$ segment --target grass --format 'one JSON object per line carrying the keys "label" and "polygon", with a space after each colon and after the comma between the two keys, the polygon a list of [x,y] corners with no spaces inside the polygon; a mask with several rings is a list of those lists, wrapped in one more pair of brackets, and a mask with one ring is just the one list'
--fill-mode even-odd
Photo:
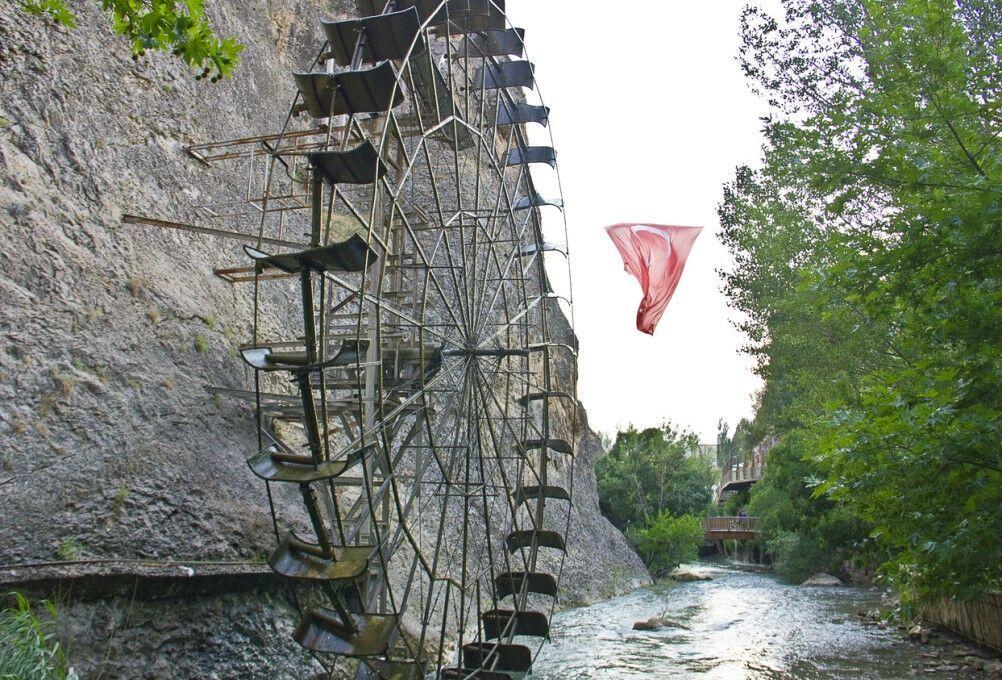
{"label": "grass", "polygon": [[205,352],[208,347],[208,342],[206,338],[201,334],[197,334],[194,339],[194,345],[197,352],[201,354]]}
{"label": "grass", "polygon": [[126,286],[132,298],[138,298],[148,284],[146,277],[136,276],[132,276],[126,282]]}
{"label": "grass", "polygon": [[54,390],[44,396],[38,408],[38,413],[43,417],[52,413],[58,401],[69,399],[73,394],[76,384],[76,378],[70,374],[61,373],[53,367],[51,374],[54,385]]}
{"label": "grass", "polygon": [[76,378],[73,376],[68,374],[53,372],[53,379],[56,385],[56,392],[59,398],[68,398],[72,395],[76,385]]}
{"label": "grass", "polygon": [[128,487],[123,484],[119,488],[116,494],[113,507],[114,513],[119,513],[123,507],[126,499],[128,498],[129,492]]}
{"label": "grass", "polygon": [[104,524],[106,529],[110,529],[120,518],[126,501],[129,495],[129,490],[127,486],[122,484],[119,488],[114,498],[111,509],[106,518]]}
{"label": "grass", "polygon": [[[74,561],[80,556],[80,546],[74,539],[69,538],[62,541],[58,546],[56,550],[57,556],[64,561]],[[5,676],[0,675],[0,679]]]}
{"label": "grass", "polygon": [[[13,593],[14,606],[0,611],[0,678],[24,680],[70,680],[77,677],[67,666],[65,652],[52,634],[46,631],[42,622],[34,613],[27,598],[18,593]],[[51,617],[56,615],[55,609],[49,602],[42,602]]]}
{"label": "grass", "polygon": [[[72,368],[80,372],[94,374],[101,383],[107,383],[109,376],[107,367],[99,364],[90,367],[80,359],[76,358],[71,361]],[[60,386],[60,390],[64,391],[68,390],[67,396],[72,392],[73,384]],[[67,377],[54,374],[54,378],[66,381]],[[69,380],[76,380],[72,376],[68,376]]]}

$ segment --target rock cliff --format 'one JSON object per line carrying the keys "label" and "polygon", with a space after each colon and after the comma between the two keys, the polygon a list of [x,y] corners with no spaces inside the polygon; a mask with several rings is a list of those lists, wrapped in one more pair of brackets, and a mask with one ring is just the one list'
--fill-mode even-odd
{"label": "rock cliff", "polygon": [[[247,46],[235,78],[216,85],[197,80],[172,57],[152,54],[134,63],[94,2],[74,3],[80,27],[68,32],[19,12],[15,2],[0,5],[0,335],[0,490],[5,504],[0,524],[0,564],[121,558],[192,560],[260,559],[273,545],[264,490],[242,461],[257,445],[247,412],[206,394],[203,384],[238,386],[243,381],[235,347],[249,335],[250,295],[212,275],[212,265],[233,256],[232,243],[122,224],[123,212],[178,218],[226,180],[182,152],[188,144],[274,130],[285,114],[294,88],[289,73],[309,62],[320,42],[318,19],[351,13],[351,2],[219,0],[208,8],[214,25]],[[62,604],[60,622],[74,665],[84,677],[303,677],[317,666],[288,638],[294,619],[282,594],[241,594],[145,602],[119,598]],[[646,570],[620,534],[599,514],[591,461],[602,449],[584,420],[575,466],[575,502],[561,597],[564,605],[607,597],[648,581]],[[562,372],[573,380],[573,365]]]}

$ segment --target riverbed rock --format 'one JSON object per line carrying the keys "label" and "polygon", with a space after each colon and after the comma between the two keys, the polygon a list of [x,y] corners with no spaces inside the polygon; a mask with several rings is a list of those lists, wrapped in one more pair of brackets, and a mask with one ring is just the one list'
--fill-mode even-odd
{"label": "riverbed rock", "polygon": [[822,587],[841,586],[844,584],[836,577],[826,573],[818,573],[808,579],[801,584],[803,586],[818,586]]}
{"label": "riverbed rock", "polygon": [[964,665],[977,670],[984,668],[985,664],[985,660],[977,656],[970,655],[963,658]]}
{"label": "riverbed rock", "polygon": [[923,644],[927,644],[930,639],[930,632],[928,628],[924,627],[919,624],[916,624],[908,629],[907,636],[908,639]]}
{"label": "riverbed rock", "polygon": [[633,630],[644,631],[655,631],[664,628],[677,628],[685,630],[692,630],[688,626],[673,620],[662,617],[653,617],[645,621],[637,621],[633,626]]}
{"label": "riverbed rock", "polygon": [[954,673],[960,670],[960,666],[952,664],[943,664],[943,665],[927,668],[925,672],[950,673]]}
{"label": "riverbed rock", "polygon": [[695,572],[687,571],[676,571],[670,575],[670,578],[676,581],[681,582],[706,581],[712,580],[713,579],[709,576]]}

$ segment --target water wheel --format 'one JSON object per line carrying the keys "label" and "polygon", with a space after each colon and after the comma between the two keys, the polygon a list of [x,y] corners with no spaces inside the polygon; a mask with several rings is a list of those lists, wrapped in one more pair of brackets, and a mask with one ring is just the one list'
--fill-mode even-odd
{"label": "water wheel", "polygon": [[[255,386],[243,396],[253,403],[261,447],[247,462],[268,487],[278,542],[269,564],[293,584],[302,613],[294,638],[330,668],[341,657],[358,657],[360,677],[506,678],[527,672],[547,636],[565,553],[571,501],[576,409],[567,250],[554,148],[547,130],[548,111],[536,94],[533,65],[524,59],[523,30],[509,26],[501,0],[359,2],[359,17],[317,24],[318,42],[327,37],[314,62],[292,77],[297,91],[280,133],[191,148],[201,160],[247,161],[248,211],[228,213],[231,220],[257,219],[254,243],[245,247],[246,264],[216,271],[227,280],[255,287],[254,337],[241,348]],[[268,306],[294,301],[296,322],[286,327],[266,327],[266,320],[284,312]],[[281,285],[291,292],[284,297],[266,292]],[[203,215],[220,221],[225,213],[206,209]],[[544,224],[558,236],[544,240]]]}

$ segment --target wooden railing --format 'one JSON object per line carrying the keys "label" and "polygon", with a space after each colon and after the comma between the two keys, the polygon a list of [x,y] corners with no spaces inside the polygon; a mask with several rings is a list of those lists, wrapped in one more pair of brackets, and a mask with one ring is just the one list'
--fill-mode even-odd
{"label": "wooden railing", "polygon": [[749,464],[740,463],[730,466],[722,471],[720,487],[722,488],[728,484],[736,482],[753,481],[760,481],[764,468],[764,462],[754,461]]}
{"label": "wooden railing", "polygon": [[728,516],[714,516],[702,518],[702,526],[705,533],[714,532],[724,532],[747,533],[757,532],[760,519],[756,517]]}
{"label": "wooden railing", "polygon": [[747,458],[741,461],[733,460],[727,462],[721,471],[721,477],[716,489],[717,503],[722,503],[724,499],[724,493],[735,485],[749,484],[762,480],[768,451],[778,442],[778,437],[772,437],[761,442]]}

